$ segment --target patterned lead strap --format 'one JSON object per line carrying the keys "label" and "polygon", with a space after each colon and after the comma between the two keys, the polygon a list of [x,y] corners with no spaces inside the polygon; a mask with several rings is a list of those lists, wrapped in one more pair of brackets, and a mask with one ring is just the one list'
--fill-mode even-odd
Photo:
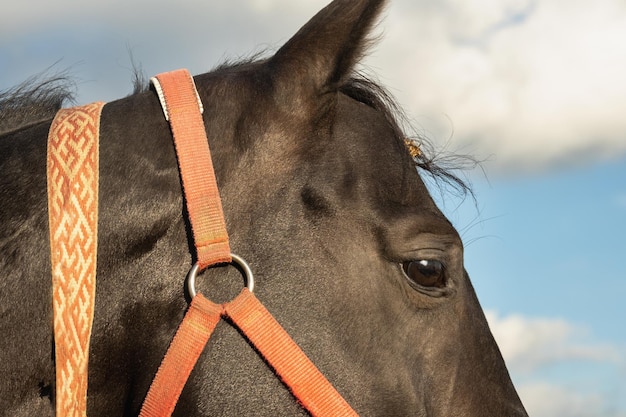
{"label": "patterned lead strap", "polygon": [[104,103],[99,102],[88,105],[59,111],[51,126],[48,138],[48,164],[47,168],[49,219],[53,288],[54,331],[56,374],[56,417],[86,417],[87,382],[89,346],[94,310],[96,279],[96,257],[97,251],[99,134],[100,116]]}

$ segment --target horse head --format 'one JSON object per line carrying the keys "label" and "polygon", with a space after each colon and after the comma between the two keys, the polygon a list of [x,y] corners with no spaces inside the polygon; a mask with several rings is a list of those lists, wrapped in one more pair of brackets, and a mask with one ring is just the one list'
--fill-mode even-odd
{"label": "horse head", "polygon": [[[413,145],[409,146],[382,89],[356,74],[355,68],[370,43],[369,35],[386,1],[379,0],[335,0],[320,12],[271,57],[219,67],[194,79],[205,110],[203,115],[233,251],[245,258],[254,270],[257,296],[358,413],[375,416],[526,416],[463,265],[463,245],[458,233],[434,203],[420,175],[431,161]],[[101,128],[101,217],[96,308],[90,365],[89,415],[135,415],[187,304],[183,294],[184,276],[193,262],[171,135],[154,91],[145,91],[104,106]],[[173,415],[306,415],[279,380],[233,327],[220,323],[187,384]],[[38,344],[30,364],[20,358],[4,372],[23,373],[22,388],[30,402],[6,397],[4,406],[18,415],[51,415],[35,396],[42,373],[51,379],[50,330],[43,321],[31,331],[2,324],[5,331],[24,332],[23,340]],[[13,239],[12,259],[18,262],[36,250],[46,253],[44,204],[11,200],[0,208],[26,213],[36,226],[24,232],[22,243]],[[198,290],[215,301],[230,299],[242,282],[235,268],[210,268],[199,279]],[[36,125],[0,142],[4,146],[36,142],[32,135],[43,136],[48,125]],[[42,194],[41,173],[7,186],[4,191],[27,187]],[[30,291],[45,301],[50,293],[41,279],[23,278]],[[30,175],[26,168],[40,164],[43,145],[22,160],[22,176]],[[43,255],[29,271],[47,275],[48,259]],[[33,307],[45,318],[52,313],[43,304]],[[19,290],[9,285],[3,303]],[[19,275],[18,268],[7,263],[7,270]]]}

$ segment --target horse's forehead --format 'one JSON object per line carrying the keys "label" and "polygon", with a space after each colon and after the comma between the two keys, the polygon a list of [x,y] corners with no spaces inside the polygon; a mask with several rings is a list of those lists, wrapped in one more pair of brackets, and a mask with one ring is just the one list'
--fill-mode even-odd
{"label": "horse's forehead", "polygon": [[[338,102],[334,132],[338,146],[345,147],[354,160],[365,159],[371,163],[376,162],[383,164],[395,164],[403,160],[407,161],[408,153],[406,147],[402,146],[393,127],[381,112],[362,103],[344,96],[340,96]],[[359,161],[365,165],[364,161]]]}
{"label": "horse's forehead", "polygon": [[[309,184],[326,189],[330,185],[342,202],[351,212],[374,217],[376,223],[391,221],[398,217],[411,217],[424,211],[438,212],[434,203],[418,172],[414,161],[396,127],[391,125],[384,115],[367,105],[350,100],[340,100],[332,132],[333,138],[327,142],[326,151],[319,153],[325,157],[308,159],[312,170],[309,174],[313,176],[307,180]],[[330,180],[332,184],[321,184]]]}

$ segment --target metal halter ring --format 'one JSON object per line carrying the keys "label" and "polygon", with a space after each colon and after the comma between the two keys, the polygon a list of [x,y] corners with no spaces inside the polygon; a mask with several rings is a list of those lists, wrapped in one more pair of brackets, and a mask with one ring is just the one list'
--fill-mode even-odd
{"label": "metal halter ring", "polygon": [[[232,263],[238,265],[243,270],[245,281],[246,286],[251,293],[254,289],[254,279],[252,271],[249,265],[244,259],[237,255],[231,253]],[[195,280],[197,275],[200,271],[200,267],[198,263],[196,263],[189,272],[187,276],[187,288],[191,299],[195,298],[196,294],[195,285]]]}

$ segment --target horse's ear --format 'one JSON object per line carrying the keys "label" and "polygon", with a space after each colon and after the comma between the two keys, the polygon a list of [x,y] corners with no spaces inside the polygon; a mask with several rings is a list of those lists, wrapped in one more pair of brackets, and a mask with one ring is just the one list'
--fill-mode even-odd
{"label": "horse's ear", "polygon": [[349,76],[354,66],[360,58],[368,44],[367,36],[386,2],[385,0],[335,0],[317,14],[290,39],[268,62],[273,75],[277,94],[288,101],[292,101],[294,93],[298,95],[297,102],[308,95],[317,95],[337,88],[344,79]]}

